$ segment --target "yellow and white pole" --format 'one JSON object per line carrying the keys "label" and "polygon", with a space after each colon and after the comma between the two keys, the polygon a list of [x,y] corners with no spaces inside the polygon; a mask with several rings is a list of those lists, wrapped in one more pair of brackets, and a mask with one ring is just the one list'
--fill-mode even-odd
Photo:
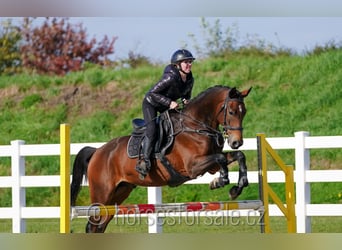
{"label": "yellow and white pole", "polygon": [[265,140],[266,136],[262,133],[258,133],[257,136],[258,158],[259,183],[259,195],[261,200],[262,200],[264,207],[264,213],[262,216],[261,220],[262,224],[261,225],[261,229],[262,233],[271,233],[270,225],[269,210],[269,187],[267,179],[267,160],[266,153]]}
{"label": "yellow and white pole", "polygon": [[61,124],[60,127],[60,233],[70,233],[70,124]]}

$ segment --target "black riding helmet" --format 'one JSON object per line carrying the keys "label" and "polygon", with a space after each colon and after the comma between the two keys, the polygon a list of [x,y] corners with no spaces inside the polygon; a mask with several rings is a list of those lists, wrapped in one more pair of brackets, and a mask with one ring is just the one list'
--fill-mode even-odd
{"label": "black riding helmet", "polygon": [[191,53],[191,52],[185,49],[181,49],[174,52],[171,58],[171,63],[173,64],[177,64],[182,61],[190,59],[192,60],[196,60],[195,59]]}

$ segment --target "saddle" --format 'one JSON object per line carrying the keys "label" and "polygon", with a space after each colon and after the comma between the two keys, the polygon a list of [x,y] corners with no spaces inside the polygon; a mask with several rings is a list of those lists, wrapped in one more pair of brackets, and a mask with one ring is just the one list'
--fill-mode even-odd
{"label": "saddle", "polygon": [[[158,154],[165,155],[167,151],[172,144],[174,140],[173,134],[174,130],[173,129],[173,125],[170,116],[169,111],[165,111],[158,116],[156,120],[157,128],[157,136],[153,154],[155,158]],[[144,119],[136,118],[132,120],[133,131],[129,140],[127,148],[127,153],[129,158],[137,158],[137,157],[141,158],[142,154],[141,155],[142,143],[145,136],[146,125]]]}
{"label": "saddle", "polygon": [[[171,177],[168,183],[169,186],[174,187],[179,185],[190,179],[189,177],[181,175],[176,171],[168,160],[165,156],[170,148],[174,141],[174,129],[172,121],[170,117],[169,109],[159,115],[156,120],[157,128],[157,137],[154,149],[151,157],[158,159],[162,163],[169,173]],[[145,135],[146,125],[144,119],[136,118],[132,120],[133,131],[129,139],[127,147],[127,153],[128,157],[133,159],[137,157],[139,162],[142,157],[142,146]]]}

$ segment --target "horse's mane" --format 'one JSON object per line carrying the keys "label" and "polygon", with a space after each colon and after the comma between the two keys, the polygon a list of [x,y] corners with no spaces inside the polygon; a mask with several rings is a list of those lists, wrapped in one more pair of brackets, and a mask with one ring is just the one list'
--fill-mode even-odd
{"label": "horse's mane", "polygon": [[205,96],[212,92],[221,91],[223,87],[223,89],[228,89],[226,90],[230,89],[230,87],[221,85],[218,85],[210,87],[209,88],[203,91],[195,97],[192,100],[191,98],[191,103],[194,102],[196,102],[201,99]]}

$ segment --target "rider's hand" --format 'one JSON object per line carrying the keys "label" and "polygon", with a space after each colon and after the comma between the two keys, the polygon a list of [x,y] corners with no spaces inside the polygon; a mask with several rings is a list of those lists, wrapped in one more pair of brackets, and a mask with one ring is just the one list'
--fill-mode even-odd
{"label": "rider's hand", "polygon": [[169,108],[172,109],[174,109],[178,107],[178,103],[174,101],[171,101]]}

